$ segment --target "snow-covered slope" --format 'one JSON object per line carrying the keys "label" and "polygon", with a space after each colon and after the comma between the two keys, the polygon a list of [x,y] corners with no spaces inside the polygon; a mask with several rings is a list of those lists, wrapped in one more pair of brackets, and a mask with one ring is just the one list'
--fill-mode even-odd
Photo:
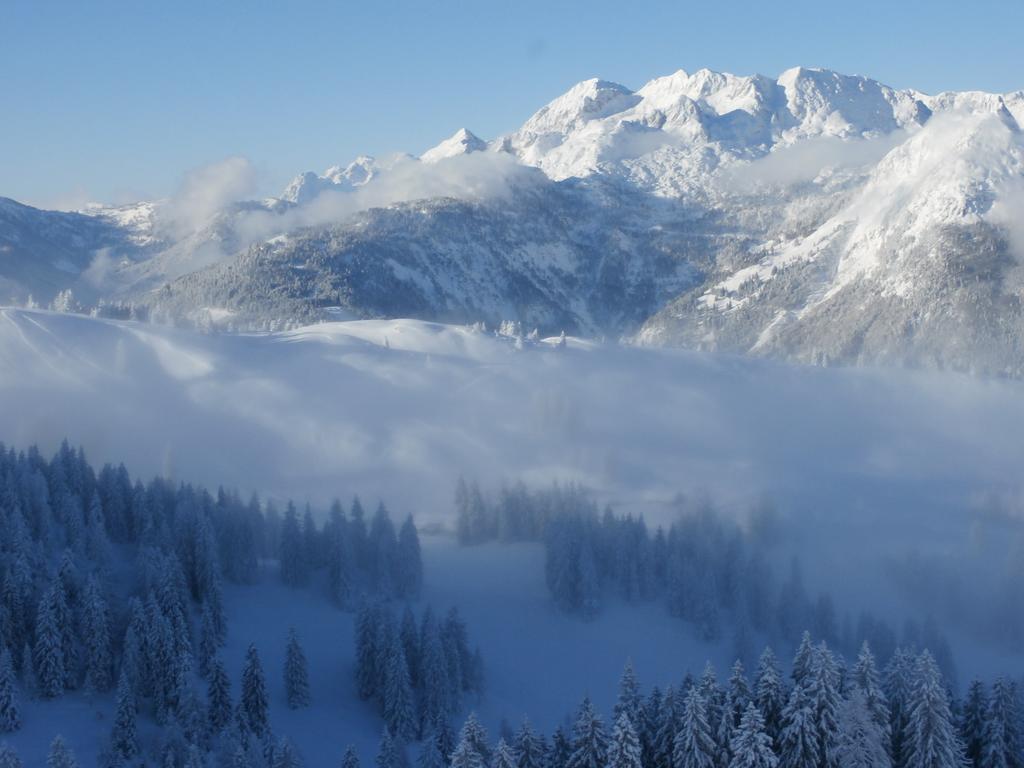
{"label": "snow-covered slope", "polygon": [[319,502],[356,489],[428,518],[447,515],[456,479],[461,472],[491,484],[504,478],[579,479],[611,499],[657,508],[679,492],[704,489],[742,504],[766,491],[805,499],[846,489],[853,504],[875,492],[922,494],[944,506],[963,502],[978,489],[1017,481],[1015,443],[1024,423],[1020,385],[897,372],[800,370],[776,363],[611,345],[532,343],[463,328],[401,319],[329,323],[271,335],[203,335],[151,325],[7,308],[0,315],[0,430],[5,442],[56,444],[63,436],[87,446],[94,461],[132,459],[132,470],[145,474],[164,470],[211,485],[221,483]]}
{"label": "snow-covered slope", "polygon": [[[125,246],[102,252],[102,286],[109,296],[148,303],[160,318],[206,318],[212,306],[236,328],[260,328],[333,317],[408,317],[459,322],[517,320],[541,330],[634,338],[643,343],[712,348],[822,363],[889,362],[1015,375],[1023,372],[1018,261],[1024,254],[1024,170],[1020,161],[1024,92],[924,94],[826,70],[796,67],[775,78],[697,70],[656,78],[636,90],[596,78],[579,83],[536,112],[519,129],[486,144],[464,128],[417,159],[407,155],[379,162],[369,158],[297,177],[277,201],[231,205],[188,231],[155,227],[151,205],[77,218],[64,243],[79,250],[67,258],[44,256],[45,267],[0,256],[0,270],[12,292],[24,295],[26,279],[53,289],[81,282],[77,274],[106,246],[85,230],[101,222]],[[62,215],[35,211],[32,221],[0,222],[0,240],[13,241],[55,227]]]}
{"label": "snow-covered slope", "polygon": [[463,127],[450,137],[422,154],[420,158],[423,162],[430,163],[452,157],[486,149],[488,144]]}

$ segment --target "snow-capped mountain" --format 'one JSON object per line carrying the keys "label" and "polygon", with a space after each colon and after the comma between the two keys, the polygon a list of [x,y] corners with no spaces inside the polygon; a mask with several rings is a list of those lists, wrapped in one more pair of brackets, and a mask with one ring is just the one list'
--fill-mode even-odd
{"label": "snow-capped mountain", "polygon": [[[110,226],[112,255],[125,248],[130,257],[116,265],[115,293],[150,305],[165,316],[185,317],[214,309],[240,327],[262,327],[272,320],[397,316],[465,322],[513,319],[548,330],[628,337],[640,343],[693,346],[819,362],[905,362],[1019,375],[1023,370],[1020,256],[1024,256],[1023,92],[929,94],[891,88],[868,78],[799,67],[774,78],[702,71],[658,77],[636,90],[596,78],[578,84],[537,111],[519,129],[486,143],[463,128],[418,158],[403,156],[382,162],[367,158],[295,178],[277,201],[229,207],[203,229],[167,238],[144,207],[72,220]],[[96,246],[85,236],[72,263],[89,264]],[[15,288],[25,273],[2,267]],[[65,214],[34,213],[49,222]]]}
{"label": "snow-capped mountain", "polygon": [[437,162],[444,159],[487,149],[487,143],[463,127],[450,137],[424,153],[420,157],[421,161],[427,163]]}
{"label": "snow-capped mountain", "polygon": [[350,191],[369,182],[378,171],[378,164],[374,158],[367,156],[360,156],[344,167],[338,165],[330,167],[322,175],[309,171],[302,173],[290,182],[281,195],[281,200],[299,205],[309,202],[325,190]]}

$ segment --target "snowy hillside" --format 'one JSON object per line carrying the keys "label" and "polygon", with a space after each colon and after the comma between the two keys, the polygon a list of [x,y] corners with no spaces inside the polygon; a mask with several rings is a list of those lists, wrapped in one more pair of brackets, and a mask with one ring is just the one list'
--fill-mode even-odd
{"label": "snowy hillside", "polygon": [[[675,520],[686,505],[676,494],[715,506],[762,546],[772,565],[785,568],[791,554],[800,553],[809,590],[830,592],[844,616],[867,607],[891,621],[928,616],[948,635],[961,672],[989,676],[1015,667],[989,611],[1019,581],[1016,553],[1023,539],[1017,443],[1024,421],[1021,385],[945,374],[860,370],[810,370],[767,361],[604,344],[572,338],[527,339],[510,325],[499,334],[411,319],[326,323],[273,334],[200,334],[161,326],[21,309],[2,309],[0,318],[0,431],[7,446],[37,443],[50,456],[64,436],[84,446],[93,462],[128,460],[133,474],[161,474],[186,498],[194,482],[313,504],[326,538],[325,508],[332,497],[384,498],[397,520],[414,513],[419,526],[452,522],[456,479],[465,474],[489,488],[522,480],[536,488],[555,481],[584,483],[621,515],[643,513],[652,526]],[[485,544],[460,548],[449,535],[423,536],[423,589],[415,608],[457,606],[488,661],[484,693],[459,705],[458,718],[475,708],[492,735],[525,715],[549,734],[585,693],[606,713],[615,701],[615,682],[630,657],[645,688],[673,685],[711,660],[723,679],[734,654],[728,634],[710,644],[656,601],[630,604],[610,596],[605,610],[587,622],[560,612],[545,587],[546,558],[540,544]],[[321,569],[308,589],[284,586],[284,543],[279,561],[253,558],[253,584],[222,587],[227,636],[218,653],[236,694],[249,666],[246,647],[255,641],[267,675],[267,706],[276,736],[286,735],[311,768],[334,765],[345,746],[353,743],[365,765],[377,754],[382,720],[373,704],[356,696],[355,618],[327,602]],[[76,690],[22,702],[23,725],[4,738],[35,768],[57,724],[82,761],[104,763],[105,739],[118,721],[113,693]],[[105,501],[113,543],[88,536],[79,562],[114,562],[97,572],[124,591],[140,579],[113,578],[146,565],[156,549],[122,563],[125,508]],[[287,628],[295,626],[305,648],[313,706],[308,710],[288,708],[283,669]],[[203,548],[188,543],[208,528],[188,523],[200,508],[179,502],[174,551],[187,552],[189,586],[202,574]],[[156,728],[148,702],[137,717],[147,757],[188,723]],[[136,533],[145,547],[167,535],[159,526]],[[67,505],[57,503],[56,526],[74,528]],[[128,483],[134,515],[151,503]],[[23,523],[4,544],[17,548],[28,534]],[[22,485],[26,497],[46,492],[46,481]],[[82,482],[51,470],[54,488]],[[55,587],[42,592],[40,617],[57,594]],[[221,565],[228,574],[233,550],[221,543]],[[132,623],[119,613],[113,624],[124,637]],[[98,498],[117,484],[106,474]],[[88,526],[105,518],[90,505]],[[0,715],[6,684],[0,668]]]}
{"label": "snowy hillside", "polygon": [[845,530],[837,545],[883,521],[895,541],[905,537],[921,550],[944,546],[948,530],[967,531],[995,500],[1012,508],[1019,489],[1016,444],[1024,423],[1019,384],[978,382],[968,378],[878,371],[807,371],[773,363],[578,342],[522,342],[465,328],[405,320],[331,323],[270,335],[201,335],[144,324],[96,320],[79,316],[6,309],[0,318],[0,366],[13,374],[0,377],[0,431],[8,442],[55,446],[64,437],[87,446],[95,462],[130,460],[133,472],[155,473],[324,504],[338,494],[386,498],[398,515],[413,511],[422,522],[451,520],[455,482],[463,474],[491,488],[521,479],[534,486],[573,480],[584,484],[623,511],[642,512],[655,523],[676,517],[675,495],[709,496],[742,519],[755,504],[768,497],[788,513],[809,513]]}
{"label": "snowy hillside", "polygon": [[545,105],[513,132],[486,143],[464,128],[420,156],[367,157],[296,177],[277,199],[239,204],[201,186],[216,175],[199,173],[184,198],[118,209],[89,210],[89,218],[24,208],[0,222],[0,239],[7,243],[0,270],[7,292],[22,300],[32,290],[47,302],[58,289],[71,286],[92,304],[99,297],[142,304],[152,316],[205,326],[218,322],[206,310],[216,307],[223,328],[253,330],[324,319],[405,317],[463,323],[517,320],[538,330],[776,357],[820,364],[885,363],[1017,376],[1024,372],[1020,280],[1024,93],[945,92],[934,96],[892,88],[865,77],[797,66],[774,78],[697,70],[655,78],[636,90],[597,78],[581,82]]}

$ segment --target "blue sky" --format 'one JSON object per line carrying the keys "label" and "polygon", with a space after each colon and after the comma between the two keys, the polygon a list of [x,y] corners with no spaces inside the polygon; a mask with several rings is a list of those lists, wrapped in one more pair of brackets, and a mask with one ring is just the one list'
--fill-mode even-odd
{"label": "blue sky", "polygon": [[6,1],[0,24],[0,195],[44,205],[67,205],[89,199],[114,202],[172,193],[186,170],[237,154],[255,163],[263,192],[273,192],[300,170],[319,170],[362,153],[420,152],[464,125],[486,139],[515,127],[539,107],[580,80],[597,75],[633,87],[677,69],[712,69],[774,75],[797,63],[868,75],[900,88],[1010,90],[1024,88],[1024,0],[830,1],[659,3],[631,0],[583,2],[338,2],[60,2]]}

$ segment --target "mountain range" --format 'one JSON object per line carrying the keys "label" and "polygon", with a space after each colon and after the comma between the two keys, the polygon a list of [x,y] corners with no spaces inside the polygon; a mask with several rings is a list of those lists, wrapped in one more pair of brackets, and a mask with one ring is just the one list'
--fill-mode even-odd
{"label": "mountain range", "polygon": [[523,329],[609,337],[639,343],[771,356],[817,364],[898,364],[1017,376],[1024,372],[1024,270],[1024,93],[959,92],[928,95],[826,70],[794,68],[774,78],[699,71],[656,78],[637,90],[596,78],[579,83],[535,113],[519,129],[486,142],[465,128],[420,156],[367,157],[296,177],[276,198],[201,206],[180,197],[115,208],[97,206],[75,213],[43,211],[0,198],[0,296],[46,301],[68,287],[85,303],[129,302],[152,318],[251,330],[326,319],[406,317],[457,323],[517,321]]}

